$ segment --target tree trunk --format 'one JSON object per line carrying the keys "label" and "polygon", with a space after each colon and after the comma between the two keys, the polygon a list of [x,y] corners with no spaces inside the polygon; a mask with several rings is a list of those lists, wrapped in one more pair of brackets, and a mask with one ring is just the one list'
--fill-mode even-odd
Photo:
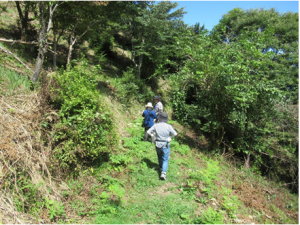
{"label": "tree trunk", "polygon": [[64,30],[63,28],[57,38],[57,27],[55,23],[53,23],[53,37],[54,35],[53,42],[53,49],[54,53],[53,58],[53,70],[56,71],[57,61],[57,45],[60,39],[60,38],[64,32]]}
{"label": "tree trunk", "polygon": [[212,148],[214,149],[216,144],[215,137],[214,128],[213,130],[213,125],[214,124],[210,123],[210,128],[211,142]]}
{"label": "tree trunk", "polygon": [[47,49],[47,37],[51,26],[53,14],[56,8],[60,3],[54,4],[54,8],[51,4],[49,7],[49,18],[47,28],[46,30],[46,24],[44,16],[44,7],[43,2],[38,2],[40,14],[40,28],[41,26],[39,33],[39,51],[34,70],[33,74],[31,78],[31,79],[33,82],[37,82],[38,80],[39,75],[41,71]]}
{"label": "tree trunk", "polygon": [[250,159],[251,153],[248,153],[247,158],[245,158],[245,162],[244,167],[247,169],[251,168],[250,167]]}
{"label": "tree trunk", "polygon": [[69,46],[67,58],[67,65],[68,67],[71,60],[71,57],[73,49],[73,45],[75,45],[71,43]]}
{"label": "tree trunk", "polygon": [[29,12],[29,2],[25,2],[25,4],[24,15],[20,6],[20,2],[19,1],[15,1],[19,16],[21,23],[21,40],[26,41],[27,41],[28,37],[28,24],[29,18],[28,20]]}
{"label": "tree trunk", "polygon": [[35,66],[33,74],[31,79],[33,82],[37,82],[38,80],[39,75],[41,71],[44,60],[44,56],[46,51],[44,49],[40,49],[39,52]]}
{"label": "tree trunk", "polygon": [[57,30],[53,29],[53,37],[54,35],[53,42],[53,52],[54,50],[53,59],[53,71],[56,71],[56,60],[57,46],[57,41],[58,41],[56,37],[56,31]]}
{"label": "tree trunk", "polygon": [[216,147],[219,147],[223,140],[224,136],[226,132],[224,131],[224,127],[223,126],[219,129],[218,134],[218,136],[216,142]]}
{"label": "tree trunk", "polygon": [[138,70],[137,79],[141,79],[141,70],[143,58],[143,57],[142,53],[140,56],[139,54],[139,59]]}
{"label": "tree trunk", "polygon": [[21,23],[21,39],[22,41],[26,41],[27,37],[26,39],[27,20],[26,22],[23,15],[23,13],[20,6],[20,2],[16,1],[15,1],[19,16]]}
{"label": "tree trunk", "polygon": [[40,72],[41,71],[44,59],[44,56],[46,52],[45,41],[45,31],[44,12],[44,8],[42,4],[42,2],[39,2],[40,20],[40,25],[41,27],[39,33],[39,51],[35,66],[33,74],[31,79],[33,82],[37,82]]}
{"label": "tree trunk", "polygon": [[[139,57],[138,72],[137,79],[141,79],[141,71],[143,59],[143,54],[140,54]],[[141,38],[142,42],[142,48],[144,44],[144,37]]]}
{"label": "tree trunk", "polygon": [[67,63],[67,67],[70,67],[68,66],[71,60],[72,50],[73,52],[73,47],[77,40],[79,40],[82,36],[86,34],[91,27],[97,22],[98,22],[97,20],[93,22],[91,21],[90,21],[88,26],[86,30],[79,36],[77,36],[73,39],[76,27],[77,27],[78,23],[78,22],[76,23],[70,36],[69,51],[68,50]]}

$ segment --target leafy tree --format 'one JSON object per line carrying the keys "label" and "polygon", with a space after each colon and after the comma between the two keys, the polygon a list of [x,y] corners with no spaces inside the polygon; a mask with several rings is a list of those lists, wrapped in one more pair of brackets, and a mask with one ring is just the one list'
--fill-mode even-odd
{"label": "leafy tree", "polygon": [[67,27],[69,22],[67,19],[69,12],[64,8],[65,4],[62,5],[62,6],[57,9],[57,13],[53,16],[53,25],[52,29],[53,35],[53,53],[54,51],[53,58],[53,70],[56,71],[56,66],[57,62],[56,57],[57,59],[57,45],[60,39],[66,32],[66,27]]}
{"label": "leafy tree", "polygon": [[131,45],[131,59],[137,71],[137,79],[141,78],[142,65],[145,57],[146,57],[152,61],[157,62],[158,58],[157,59],[158,53],[163,53],[163,47],[166,42],[167,35],[173,27],[173,21],[182,17],[184,13],[182,8],[170,13],[171,10],[177,7],[178,3],[164,2],[160,2],[156,4],[151,1],[134,1],[132,2],[116,2],[114,6],[111,3],[111,7],[116,7],[117,11],[121,16],[118,18],[122,26],[121,28],[123,33],[129,38]]}
{"label": "leafy tree", "polygon": [[[267,37],[259,37],[259,33],[255,32],[246,31],[241,33],[239,43],[233,43],[229,45],[225,43],[219,43],[211,37],[201,36],[197,38],[195,42],[191,42],[190,32],[184,35],[178,42],[190,59],[179,73],[172,76],[175,85],[174,102],[175,112],[184,112],[185,114],[176,114],[181,120],[188,120],[203,131],[209,133],[212,146],[213,149],[218,149],[224,142],[225,134],[229,135],[229,141],[228,146],[234,143],[235,149],[245,155],[245,166],[249,166],[250,155],[259,160],[262,151],[269,151],[260,138],[266,134],[265,129],[267,125],[276,115],[276,110],[275,105],[280,99],[280,92],[269,79],[264,79],[264,74],[255,72],[261,67],[268,62],[268,54],[263,54],[260,50],[262,45],[257,42],[249,42],[248,40],[252,38],[259,40]],[[186,101],[188,89],[193,90],[195,97],[190,105],[181,104],[181,101]]]}
{"label": "leafy tree", "polygon": [[35,2],[27,1],[28,2],[15,1],[16,6],[18,11],[19,17],[21,24],[21,40],[26,41],[29,35],[28,28],[29,22],[34,20],[34,18],[29,18],[29,13],[31,12],[35,12],[33,13],[37,14],[36,8],[37,4],[37,2]]}
{"label": "leafy tree", "polygon": [[[73,50],[75,43],[79,41],[92,27],[94,25],[98,22],[101,16],[101,8],[106,6],[97,2],[66,2],[61,9],[63,17],[64,22],[61,22],[61,29],[66,29],[66,31],[69,35],[69,42],[67,60],[67,64],[69,64],[71,60]],[[63,13],[67,11],[69,13]]]}
{"label": "leafy tree", "polygon": [[[265,78],[272,80],[276,86],[282,90],[287,90],[286,95],[291,97],[296,103],[298,100],[298,32],[298,14],[290,12],[282,14],[275,11],[275,9],[266,10],[262,9],[254,9],[245,11],[239,8],[235,8],[221,18],[219,25],[215,26],[212,33],[218,35],[224,41],[228,43],[237,42],[239,41],[241,32],[246,29],[260,34],[260,36],[267,35],[269,38],[260,39],[262,46],[261,52],[265,53],[269,53],[269,61],[259,68],[259,72],[265,74]],[[257,42],[257,39],[252,39],[249,41]],[[270,37],[269,32],[271,28],[272,34]]]}
{"label": "leafy tree", "polygon": [[200,28],[200,23],[196,23],[193,27],[193,29],[195,33],[195,34],[199,35],[200,34],[207,33],[207,30],[203,24]]}

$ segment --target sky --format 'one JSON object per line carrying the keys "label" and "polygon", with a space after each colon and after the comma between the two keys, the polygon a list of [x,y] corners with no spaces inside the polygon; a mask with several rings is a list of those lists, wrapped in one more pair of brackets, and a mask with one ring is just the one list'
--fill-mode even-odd
{"label": "sky", "polygon": [[244,10],[251,9],[259,8],[263,8],[266,10],[274,7],[276,11],[280,13],[290,12],[294,12],[298,13],[299,7],[299,1],[171,1],[176,2],[180,5],[174,10],[184,7],[184,11],[188,14],[184,14],[183,21],[187,24],[191,26],[197,24],[195,23],[200,23],[200,26],[205,25],[205,29],[212,30],[214,26],[218,24],[223,15],[228,13],[231,10],[238,7]]}

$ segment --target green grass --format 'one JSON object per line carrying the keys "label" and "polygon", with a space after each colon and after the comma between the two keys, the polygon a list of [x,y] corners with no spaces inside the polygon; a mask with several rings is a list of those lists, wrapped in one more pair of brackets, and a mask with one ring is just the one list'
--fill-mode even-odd
{"label": "green grass", "polygon": [[[155,146],[149,142],[143,142],[143,128],[140,128],[141,118],[132,122],[128,128],[131,137],[123,139],[124,152],[120,153],[120,157],[112,163],[103,164],[101,169],[96,170],[96,176],[103,177],[102,181],[106,179],[104,186],[108,187],[110,183],[119,184],[119,188],[124,191],[120,201],[112,201],[108,196],[104,202],[102,198],[102,206],[95,210],[91,222],[98,224],[124,224],[147,223],[171,224],[174,223],[180,224],[189,223],[241,223],[250,222],[259,223],[275,223],[280,220],[273,218],[270,219],[265,216],[268,212],[261,212],[246,206],[236,193],[232,187],[233,181],[231,176],[224,177],[223,173],[231,173],[232,167],[217,159],[213,160],[203,155],[201,160],[202,154],[196,152],[187,145],[179,144],[176,138],[171,142],[171,156],[167,173],[167,181],[160,181]],[[295,219],[289,219],[280,208],[273,206],[273,209],[283,222],[297,223]],[[247,171],[241,170],[237,172],[253,179],[258,179],[256,175]],[[293,206],[297,203],[297,199],[295,195],[294,201]],[[249,216],[253,219],[247,220]],[[113,174],[114,178],[109,177]],[[197,158],[194,154],[198,154]]]}
{"label": "green grass", "polygon": [[[2,91],[1,90],[0,93],[4,95],[10,94],[15,91],[24,90],[29,90],[31,85],[31,81],[25,75],[21,75],[14,71],[12,71],[1,66],[0,67],[0,84]],[[5,91],[4,93],[3,91],[4,89]]]}
{"label": "green grass", "polygon": [[189,201],[180,199],[176,194],[162,195],[154,195],[148,192],[141,193],[136,193],[130,197],[132,198],[132,202],[124,207],[120,207],[116,212],[117,215],[109,214],[110,215],[103,214],[97,216],[94,222],[98,224],[120,224],[149,223],[162,224],[181,223],[185,223],[185,218],[181,215],[192,215],[196,209],[196,203],[190,202]]}

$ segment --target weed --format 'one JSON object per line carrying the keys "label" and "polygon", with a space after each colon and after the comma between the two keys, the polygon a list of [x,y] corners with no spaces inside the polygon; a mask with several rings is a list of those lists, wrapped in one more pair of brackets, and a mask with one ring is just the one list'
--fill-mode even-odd
{"label": "weed", "polygon": [[108,189],[111,191],[114,196],[116,196],[118,201],[122,201],[123,200],[122,197],[124,196],[125,192],[125,191],[122,187],[121,188],[119,184],[112,184],[114,185],[110,185]]}
{"label": "weed", "polygon": [[190,200],[195,199],[196,187],[190,187],[186,188],[182,188],[181,196],[185,199],[186,199]]}
{"label": "weed", "polygon": [[44,198],[46,202],[46,206],[48,210],[49,217],[51,221],[58,219],[60,217],[64,217],[66,216],[65,212],[64,207],[61,203],[53,200],[49,200],[48,198],[44,197]]}
{"label": "weed", "polygon": [[240,207],[240,203],[241,204],[236,196],[229,197],[227,196],[223,196],[224,200],[224,202],[222,204],[223,208],[227,210],[230,217],[232,218],[236,218],[235,214],[236,214],[237,209]]}
{"label": "weed", "polygon": [[223,217],[222,213],[217,211],[214,209],[210,207],[202,214],[203,215],[199,218],[196,218],[193,222],[197,224],[222,224],[223,222]]}
{"label": "weed", "polygon": [[0,83],[3,83],[9,91],[4,94],[10,94],[17,89],[22,89],[29,90],[30,88],[31,83],[29,79],[25,75],[21,75],[17,73],[14,71],[12,71],[0,66]]}
{"label": "weed", "polygon": [[120,166],[122,166],[120,165],[126,166],[131,162],[133,162],[133,158],[127,154],[121,154],[117,155],[113,154],[110,154],[110,158],[111,162],[114,166],[115,170],[121,171],[122,170]]}
{"label": "weed", "polygon": [[181,154],[182,155],[186,155],[191,150],[188,145],[183,145],[185,144],[180,145],[177,141],[172,141],[172,150],[175,152],[177,152]]}
{"label": "weed", "polygon": [[195,196],[195,200],[205,205],[206,205],[208,201],[206,197],[202,198],[203,197],[199,198],[196,198]]}
{"label": "weed", "polygon": [[136,196],[136,201],[126,206],[116,208],[115,214],[109,214],[109,213],[98,215],[93,223],[118,224],[148,223],[153,224],[171,224],[175,223],[179,224],[184,223],[190,223],[192,216],[191,212],[195,211],[196,204],[187,204],[187,202],[178,198],[174,195],[164,196],[153,196],[153,198],[149,198],[148,192],[146,195],[142,194]]}
{"label": "weed", "polygon": [[224,187],[222,187],[222,191],[221,192],[222,194],[227,196],[231,194],[232,192],[232,190],[228,188]]}

